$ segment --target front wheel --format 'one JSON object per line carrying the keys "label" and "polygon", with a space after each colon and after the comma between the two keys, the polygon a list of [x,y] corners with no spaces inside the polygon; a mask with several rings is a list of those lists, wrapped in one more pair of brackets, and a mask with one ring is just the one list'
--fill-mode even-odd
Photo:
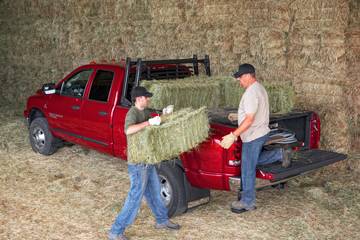
{"label": "front wheel", "polygon": [[157,172],[161,187],[161,194],[162,200],[164,204],[167,208],[169,217],[173,217],[181,214],[185,212],[187,208],[186,195],[185,190],[184,179],[184,175],[180,167],[173,162],[164,162],[159,165],[156,165]]}
{"label": "front wheel", "polygon": [[30,143],[32,148],[34,152],[37,152],[47,156],[52,154],[56,152],[58,147],[53,144],[54,141],[57,140],[52,134],[50,130],[48,122],[46,118],[37,118],[31,122],[30,127],[29,133]]}

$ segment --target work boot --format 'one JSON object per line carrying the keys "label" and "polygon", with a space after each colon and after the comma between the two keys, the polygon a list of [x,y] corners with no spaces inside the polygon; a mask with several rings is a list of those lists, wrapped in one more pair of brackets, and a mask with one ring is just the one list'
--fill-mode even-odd
{"label": "work boot", "polygon": [[127,240],[127,239],[123,234],[119,235],[114,235],[110,233],[107,235],[108,240],[109,239],[110,240]]}
{"label": "work boot", "polygon": [[252,210],[256,209],[256,207],[255,206],[251,206],[243,204],[241,201],[235,201],[230,204],[230,205],[232,209],[232,210],[236,210],[238,213]]}
{"label": "work boot", "polygon": [[285,145],[284,149],[283,147],[282,150],[282,155],[283,159],[282,163],[282,167],[286,168],[290,165],[291,159],[292,150],[289,145]]}
{"label": "work boot", "polygon": [[173,231],[178,230],[180,229],[180,225],[177,224],[170,221],[167,222],[162,224],[159,224],[157,222],[155,227],[158,229],[163,229],[163,228]]}

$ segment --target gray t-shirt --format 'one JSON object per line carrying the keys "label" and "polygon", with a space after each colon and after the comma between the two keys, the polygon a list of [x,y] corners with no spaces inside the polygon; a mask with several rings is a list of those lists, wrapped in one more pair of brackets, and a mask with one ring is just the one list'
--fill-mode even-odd
{"label": "gray t-shirt", "polygon": [[256,82],[251,85],[246,91],[243,95],[239,105],[238,114],[238,122],[239,126],[245,120],[246,114],[251,113],[255,113],[255,118],[253,123],[246,132],[240,135],[243,142],[249,142],[254,140],[267,134],[270,130],[268,126],[269,124],[269,108],[268,95],[265,89],[261,84],[256,81]]}
{"label": "gray t-shirt", "polygon": [[[126,116],[125,121],[124,130],[126,134],[128,128],[132,125],[141,123],[149,120],[152,116],[147,109],[141,110],[134,106],[132,106],[128,112]],[[128,153],[127,159],[127,163],[130,165],[136,165],[137,163],[132,161]],[[128,135],[127,133],[127,141],[129,144],[129,142],[131,135],[132,134]],[[129,145],[128,145],[128,149],[129,149]]]}

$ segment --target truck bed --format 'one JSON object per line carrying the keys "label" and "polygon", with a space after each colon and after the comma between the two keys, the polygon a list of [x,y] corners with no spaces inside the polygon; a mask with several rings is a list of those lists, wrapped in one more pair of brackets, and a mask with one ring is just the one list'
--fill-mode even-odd
{"label": "truck bed", "polygon": [[[238,125],[238,121],[230,121],[228,117],[230,113],[237,113],[238,109],[234,108],[224,107],[222,108],[212,109],[208,109],[206,112],[209,118],[211,124],[220,125],[231,127],[237,127]],[[313,112],[305,110],[294,109],[292,112],[284,114],[271,114],[270,117],[270,124],[277,121],[306,116]]]}
{"label": "truck bed", "polygon": [[[285,114],[271,114],[269,124],[278,123],[283,127],[287,128],[291,131],[295,132],[295,135],[298,140],[297,142],[288,144],[293,148],[296,147],[299,151],[293,151],[292,156],[292,160],[290,166],[286,168],[282,167],[281,162],[277,162],[267,165],[257,166],[257,170],[274,175],[272,182],[275,182],[283,179],[287,179],[319,168],[345,159],[348,157],[344,154],[316,149],[309,149],[309,136],[305,133],[309,132],[309,125],[311,118],[311,114],[314,112],[301,110],[293,110],[292,112]],[[231,113],[237,113],[237,109],[233,108],[221,108],[217,109],[209,109],[207,112],[211,124],[237,128],[239,122],[229,120],[228,116]],[[263,147],[263,150],[270,150],[276,148],[281,148],[285,146],[285,144],[272,143]]]}

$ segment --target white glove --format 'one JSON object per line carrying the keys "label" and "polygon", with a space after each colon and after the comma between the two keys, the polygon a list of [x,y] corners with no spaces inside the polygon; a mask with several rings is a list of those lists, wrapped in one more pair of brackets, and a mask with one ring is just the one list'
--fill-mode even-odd
{"label": "white glove", "polygon": [[163,114],[169,114],[173,113],[174,105],[171,105],[167,106],[167,107],[163,109]]}
{"label": "white glove", "polygon": [[161,117],[159,116],[157,116],[153,118],[150,118],[148,121],[150,125],[155,125],[159,126],[161,122]]}
{"label": "white glove", "polygon": [[234,136],[232,132],[231,133],[223,137],[223,139],[221,143],[220,144],[222,147],[226,149],[230,148],[230,147],[233,143],[236,138],[236,136]]}

